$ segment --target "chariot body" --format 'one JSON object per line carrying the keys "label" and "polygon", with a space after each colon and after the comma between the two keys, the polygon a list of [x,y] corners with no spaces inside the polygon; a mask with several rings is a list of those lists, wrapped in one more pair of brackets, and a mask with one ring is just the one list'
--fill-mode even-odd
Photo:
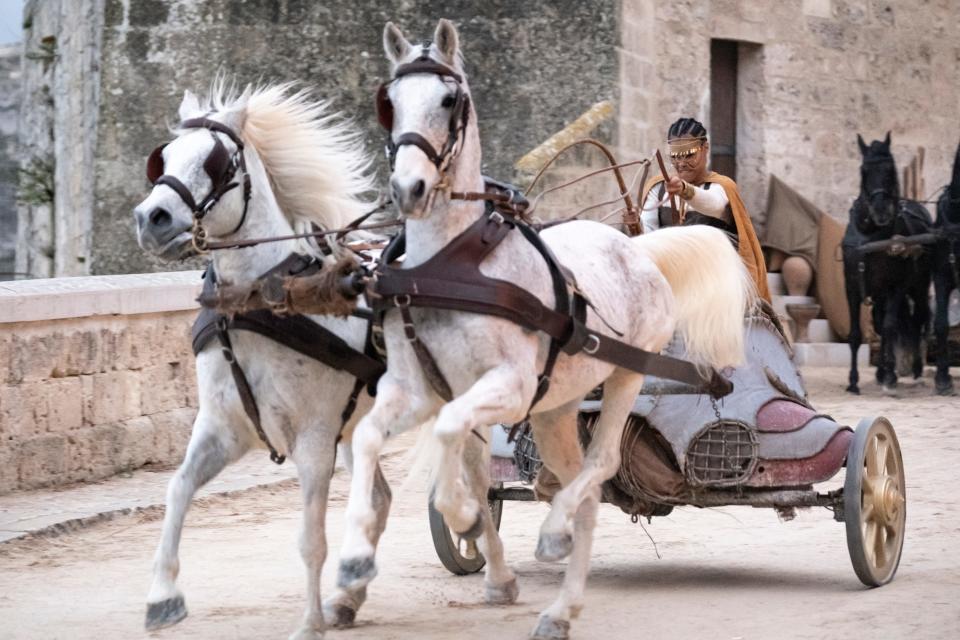
{"label": "chariot body", "polygon": [[[891,581],[897,569],[903,544],[906,512],[904,473],[898,441],[891,423],[883,417],[861,419],[856,430],[814,410],[809,401],[789,343],[773,311],[762,302],[745,319],[746,364],[725,372],[734,384],[734,392],[718,401],[671,381],[649,377],[635,403],[621,443],[622,462],[618,472],[603,486],[603,501],[616,505],[633,518],[665,516],[677,505],[708,507],[736,505],[773,508],[788,521],[799,507],[823,507],[831,511],[835,520],[845,523],[848,549],[856,576],[871,588]],[[548,501],[559,487],[550,471],[542,467],[529,427],[519,427],[510,442],[507,428],[493,429],[490,504],[496,520],[502,517],[503,501]],[[430,506],[430,526],[436,550],[445,568],[458,575],[478,571],[485,562],[473,543],[457,539],[445,526],[442,517]],[[595,395],[580,405],[580,441],[589,442],[592,427],[599,415],[600,401]],[[846,475],[842,489],[820,492],[814,486],[831,479],[845,467]],[[676,338],[666,352],[683,359],[685,346]]]}

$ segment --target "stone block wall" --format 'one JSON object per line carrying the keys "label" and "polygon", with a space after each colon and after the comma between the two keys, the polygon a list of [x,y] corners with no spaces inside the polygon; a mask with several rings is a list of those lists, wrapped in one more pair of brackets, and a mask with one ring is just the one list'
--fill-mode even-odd
{"label": "stone block wall", "polygon": [[194,319],[199,276],[195,271],[175,274],[78,278],[8,283],[0,288],[0,493],[102,478],[151,463],[169,465],[182,459],[196,411],[196,386],[194,360],[190,345],[190,327]]}
{"label": "stone block wall", "polygon": [[621,10],[621,148],[647,151],[655,145],[663,146],[666,129],[677,116],[693,115],[710,127],[710,39],[739,41],[738,132],[738,181],[749,209],[762,228],[769,176],[776,175],[831,215],[844,220],[859,188],[860,155],[855,141],[858,131],[868,140],[881,138],[890,129],[899,169],[911,160],[918,145],[926,148],[925,177],[929,192],[948,182],[954,153],[960,138],[960,121],[956,118],[960,101],[960,4],[951,0],[806,0],[786,3],[779,0],[676,0],[665,4],[646,0],[623,0]]}
{"label": "stone block wall", "polygon": [[[412,41],[430,39],[439,17],[453,19],[460,31],[466,68],[479,118],[485,172],[506,181],[516,178],[512,163],[602,99],[617,100],[617,0],[553,0],[473,2],[430,0],[424,2],[335,0],[328,2],[256,0],[104,0],[101,81],[95,169],[97,197],[94,212],[90,273],[121,273],[168,269],[139,250],[130,232],[132,207],[147,194],[142,165],[152,148],[167,138],[184,90],[204,92],[219,69],[243,83],[298,80],[314,88],[362,128],[384,184],[388,170],[382,154],[384,135],[376,123],[372,101],[377,87],[389,74],[383,53],[380,34],[387,19],[399,25]],[[616,137],[613,121],[597,133],[610,141]]]}

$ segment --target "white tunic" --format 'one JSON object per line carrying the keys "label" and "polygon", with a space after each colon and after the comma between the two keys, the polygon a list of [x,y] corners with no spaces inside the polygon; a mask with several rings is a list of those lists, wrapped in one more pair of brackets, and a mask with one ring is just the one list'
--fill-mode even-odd
{"label": "white tunic", "polygon": [[[693,186],[694,195],[686,203],[687,211],[695,211],[724,221],[733,225],[732,216],[728,208],[729,200],[723,188],[718,185],[712,188],[713,183],[708,182],[701,187]],[[641,217],[645,232],[652,231],[660,228],[659,215],[659,208],[666,205],[669,201],[669,195],[666,191],[665,184],[661,182],[651,189],[643,205]],[[657,198],[662,187],[663,198]],[[677,196],[678,205],[682,200]]]}

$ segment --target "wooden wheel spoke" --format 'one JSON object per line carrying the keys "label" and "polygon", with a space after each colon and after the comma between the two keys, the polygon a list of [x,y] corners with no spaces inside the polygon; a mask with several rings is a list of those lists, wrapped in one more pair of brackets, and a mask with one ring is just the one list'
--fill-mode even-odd
{"label": "wooden wheel spoke", "polygon": [[882,526],[875,526],[874,531],[873,545],[875,566],[882,567],[886,564],[887,553],[886,542],[887,538],[886,531],[886,527]]}
{"label": "wooden wheel spoke", "polygon": [[878,438],[877,443],[876,460],[877,474],[882,475],[888,474],[888,456],[891,451],[888,440],[885,438]]}
{"label": "wooden wheel spoke", "polygon": [[874,515],[875,509],[872,500],[867,499],[865,495],[864,502],[862,508],[862,518],[865,522],[869,522],[874,519]]}

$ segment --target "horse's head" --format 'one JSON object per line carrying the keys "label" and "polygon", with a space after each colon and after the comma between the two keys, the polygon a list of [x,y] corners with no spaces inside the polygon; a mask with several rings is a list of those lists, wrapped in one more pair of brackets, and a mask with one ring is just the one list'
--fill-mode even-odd
{"label": "horse's head", "polygon": [[953,166],[953,170],[951,182],[941,196],[938,205],[938,218],[943,222],[952,226],[956,225],[960,225],[960,145],[958,145]]}
{"label": "horse's head", "polygon": [[383,35],[384,48],[392,67],[392,79],[381,86],[377,96],[377,110],[379,122],[389,133],[389,150],[392,167],[390,185],[393,199],[405,216],[414,218],[426,215],[434,190],[450,187],[445,178],[452,163],[463,150],[473,109],[463,71],[457,30],[451,22],[443,19],[437,24],[432,43],[413,46],[393,23],[387,23]]}
{"label": "horse's head", "polygon": [[154,150],[147,162],[147,176],[153,185],[150,194],[132,211],[137,224],[138,242],[143,249],[167,260],[187,257],[194,252],[194,226],[202,223],[202,231],[210,237],[225,237],[236,231],[243,223],[249,197],[249,180],[244,161],[243,144],[238,133],[242,127],[246,107],[243,99],[233,102],[228,109],[213,113],[201,110],[198,100],[192,93],[186,92],[179,110],[181,122],[176,129],[177,137]]}
{"label": "horse's head", "polygon": [[856,220],[857,227],[863,232],[870,232],[891,226],[895,220],[898,212],[900,199],[896,167],[890,148],[890,132],[883,141],[874,140],[868,147],[859,133],[857,139],[862,156],[860,193],[859,198],[861,203]]}

